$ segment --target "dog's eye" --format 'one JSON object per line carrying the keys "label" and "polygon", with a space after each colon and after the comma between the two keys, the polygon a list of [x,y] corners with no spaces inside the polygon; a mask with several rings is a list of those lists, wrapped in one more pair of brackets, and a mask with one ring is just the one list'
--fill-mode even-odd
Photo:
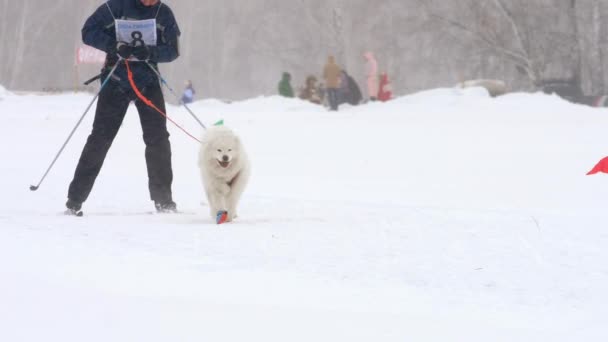
{"label": "dog's eye", "polygon": [[229,149],[228,152],[232,152],[232,149]]}
{"label": "dog's eye", "polygon": [[217,152],[222,153],[222,150],[220,149],[218,149]]}

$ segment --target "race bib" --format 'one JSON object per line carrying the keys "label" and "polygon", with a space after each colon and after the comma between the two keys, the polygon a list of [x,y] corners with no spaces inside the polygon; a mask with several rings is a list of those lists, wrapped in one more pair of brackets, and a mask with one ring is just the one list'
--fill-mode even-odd
{"label": "race bib", "polygon": [[157,40],[156,19],[150,19],[146,20],[116,20],[115,26],[116,28],[116,36],[117,42],[124,42],[133,46],[140,46],[144,45],[152,46],[156,46]]}

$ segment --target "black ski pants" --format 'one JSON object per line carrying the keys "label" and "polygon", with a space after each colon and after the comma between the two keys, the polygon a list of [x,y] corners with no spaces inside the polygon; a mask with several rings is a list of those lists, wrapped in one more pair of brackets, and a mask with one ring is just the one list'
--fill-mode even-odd
{"label": "black ski pants", "polygon": [[[111,79],[100,93],[92,131],[85,145],[68,192],[68,198],[74,202],[82,203],[86,201],[93,187],[95,181],[101,169],[108,151],[119,130],[131,101],[135,101],[143,131],[143,139],[146,145],[145,154],[147,166],[149,189],[151,200],[163,203],[172,201],[171,187],[173,179],[171,160],[171,149],[167,127],[167,121],[165,117],[139,100],[131,89],[127,90],[123,88]],[[142,94],[166,114],[165,103],[159,82],[153,82],[141,90]]]}

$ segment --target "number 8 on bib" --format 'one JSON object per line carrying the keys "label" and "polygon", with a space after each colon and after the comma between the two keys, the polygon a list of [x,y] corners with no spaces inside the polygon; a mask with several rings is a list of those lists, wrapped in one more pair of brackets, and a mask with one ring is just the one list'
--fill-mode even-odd
{"label": "number 8 on bib", "polygon": [[156,46],[157,42],[156,19],[149,19],[147,20],[116,20],[115,26],[116,28],[116,38],[117,42],[123,42],[133,46],[140,46],[144,45],[151,46]]}

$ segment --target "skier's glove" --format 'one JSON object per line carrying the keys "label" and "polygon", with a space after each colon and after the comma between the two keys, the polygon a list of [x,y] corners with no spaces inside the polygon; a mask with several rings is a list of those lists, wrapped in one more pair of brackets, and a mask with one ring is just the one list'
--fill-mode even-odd
{"label": "skier's glove", "polygon": [[147,45],[143,45],[141,46],[133,47],[132,50],[132,55],[140,61],[145,61],[149,60],[151,55],[150,49]]}
{"label": "skier's glove", "polygon": [[134,48],[123,42],[118,42],[116,46],[117,55],[124,59],[128,59],[133,53]]}

